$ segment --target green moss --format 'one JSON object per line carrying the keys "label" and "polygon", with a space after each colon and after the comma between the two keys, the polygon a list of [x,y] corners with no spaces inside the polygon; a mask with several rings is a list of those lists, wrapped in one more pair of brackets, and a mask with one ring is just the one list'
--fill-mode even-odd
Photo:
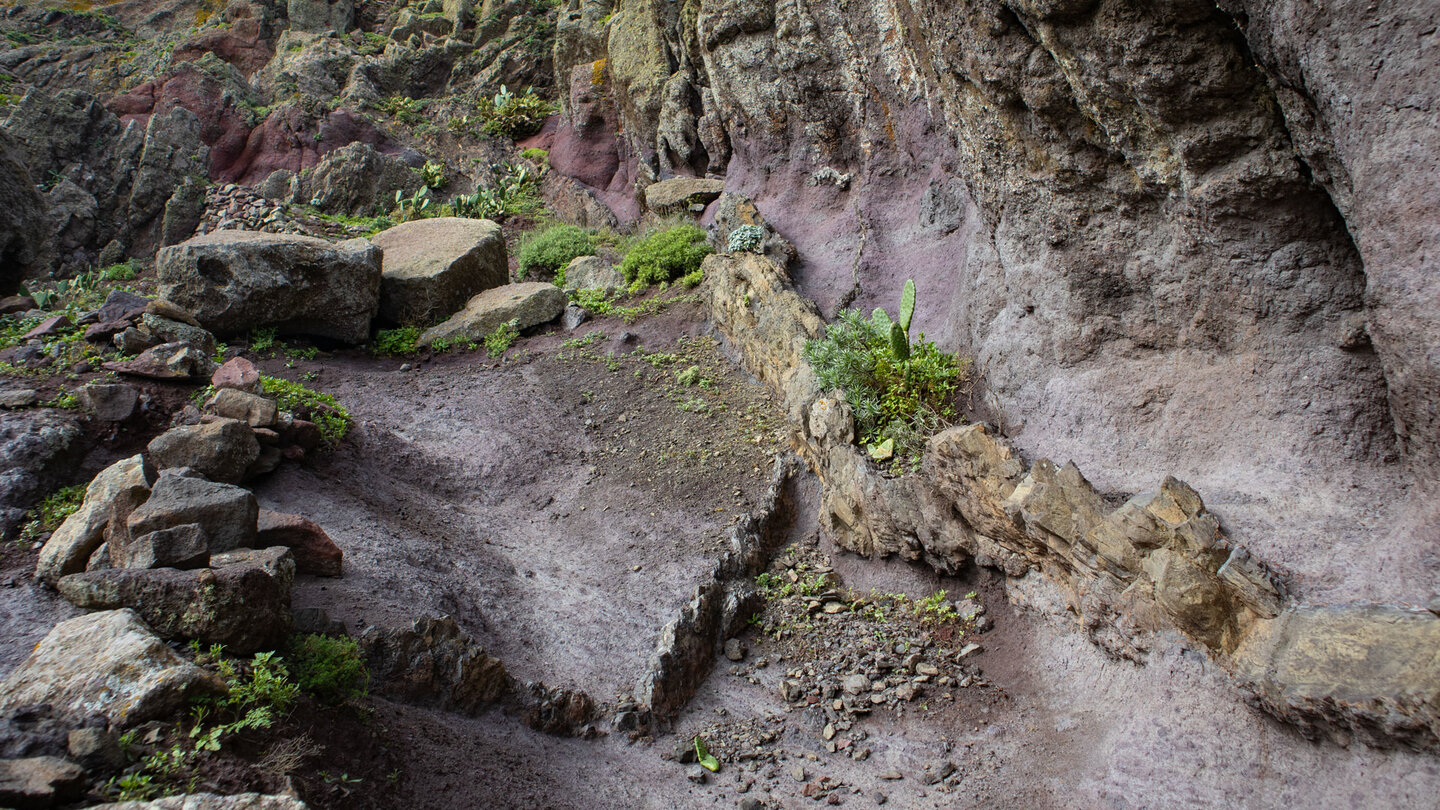
{"label": "green moss", "polygon": [[694,225],[681,225],[654,234],[636,243],[625,256],[618,270],[631,284],[632,291],[637,291],[651,284],[664,283],[696,273],[705,257],[714,251],[706,241],[705,232]]}

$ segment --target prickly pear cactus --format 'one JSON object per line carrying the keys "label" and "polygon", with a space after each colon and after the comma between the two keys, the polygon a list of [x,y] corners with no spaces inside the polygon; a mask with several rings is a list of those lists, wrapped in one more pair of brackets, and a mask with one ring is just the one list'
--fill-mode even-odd
{"label": "prickly pear cactus", "polygon": [[916,293],[916,288],[913,280],[907,280],[904,285],[901,298],[898,323],[907,336],[909,331],[912,318],[914,313]]}

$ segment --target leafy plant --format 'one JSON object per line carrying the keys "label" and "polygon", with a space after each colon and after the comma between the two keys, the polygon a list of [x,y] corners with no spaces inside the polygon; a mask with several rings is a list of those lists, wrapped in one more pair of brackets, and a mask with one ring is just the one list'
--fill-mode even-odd
{"label": "leafy plant", "polygon": [[[581,228],[571,225],[556,225],[539,232],[528,235],[521,241],[518,262],[518,270],[521,278],[561,273],[574,258],[596,254],[596,248],[593,237]],[[563,276],[557,276],[557,284],[563,284]]]}
{"label": "leafy plant", "polygon": [[377,333],[373,352],[378,355],[384,355],[401,356],[413,354],[417,351],[417,341],[422,331],[417,327],[412,326],[386,330],[381,330]]}
{"label": "leafy plant", "polygon": [[381,100],[378,106],[380,110],[401,123],[413,125],[423,121],[423,111],[428,102],[424,100],[417,100],[410,97],[397,95]]}
{"label": "leafy plant", "polygon": [[309,634],[298,636],[292,643],[291,660],[299,686],[323,702],[334,704],[350,698],[364,696],[368,689],[368,672],[363,655],[357,642],[351,638],[338,638]]}
{"label": "leafy plant", "polygon": [[445,167],[443,163],[436,161],[427,161],[420,169],[421,177],[426,187],[437,191],[443,189],[449,182],[445,172]]}
{"label": "leafy plant", "polygon": [[86,489],[86,485],[75,485],[58,490],[47,497],[25,514],[25,521],[18,538],[23,542],[35,542],[46,532],[53,532],[67,518],[79,508],[83,501]]}
{"label": "leafy plant", "polygon": [[548,153],[546,149],[535,147],[523,149],[521,154],[522,158],[545,167],[549,166]]}
{"label": "leafy plant", "polygon": [[712,772],[718,772],[720,768],[720,764],[718,759],[709,753],[704,741],[697,735],[694,739],[694,743],[697,761],[703,768]]}
{"label": "leafy plant", "polygon": [[116,264],[104,268],[99,271],[99,279],[107,281],[124,281],[133,280],[138,273],[133,260],[122,263]]}
{"label": "leafy plant", "polygon": [[713,250],[706,241],[705,232],[694,225],[681,225],[654,234],[636,243],[625,256],[618,269],[631,285],[631,291],[637,291],[656,283],[664,283],[699,271],[701,263]]}
{"label": "leafy plant", "polygon": [[265,391],[275,398],[279,407],[314,422],[319,428],[322,437],[328,445],[334,446],[347,434],[351,424],[350,414],[332,395],[314,391],[299,383],[262,374],[260,378]]}
{"label": "leafy plant", "polygon": [[853,409],[861,439],[866,444],[877,445],[892,439],[896,459],[918,459],[928,437],[956,419],[955,401],[968,383],[969,361],[944,352],[922,336],[912,345],[907,332],[914,313],[914,285],[908,281],[902,293],[899,322],[892,321],[883,309],[876,309],[868,319],[855,310],[842,310],[821,339],[808,341],[804,353],[826,388],[841,389]]}
{"label": "leafy plant", "polygon": [[482,98],[477,106],[477,115],[482,119],[481,130],[492,136],[513,139],[522,138],[539,130],[545,119],[554,112],[554,108],[530,89],[523,94],[516,94],[503,85],[493,97]]}
{"label": "leafy plant", "polygon": [[746,224],[734,228],[729,234],[727,241],[727,252],[758,252],[763,242],[764,232],[758,225]]}
{"label": "leafy plant", "polygon": [[394,197],[395,207],[391,217],[398,222],[404,222],[436,216],[432,210],[433,200],[430,196],[430,189],[426,186],[409,197],[405,196],[403,191],[397,190]]}
{"label": "leafy plant", "polygon": [[519,319],[514,319],[499,326],[484,338],[484,343],[488,357],[498,357],[511,347],[519,335]]}
{"label": "leafy plant", "polygon": [[253,329],[251,333],[251,350],[257,352],[268,351],[274,349],[277,344],[277,329],[273,327]]}

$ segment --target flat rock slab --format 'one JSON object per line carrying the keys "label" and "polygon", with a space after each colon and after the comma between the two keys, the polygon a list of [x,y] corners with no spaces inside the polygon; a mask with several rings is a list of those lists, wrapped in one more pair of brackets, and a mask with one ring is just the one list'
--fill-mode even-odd
{"label": "flat rock slab", "polygon": [[258,523],[257,546],[283,546],[290,549],[295,559],[297,573],[316,576],[341,577],[343,565],[343,552],[323,528],[309,519],[297,515],[287,514],[262,509],[259,514]]}
{"label": "flat rock slab", "polygon": [[379,314],[388,320],[404,324],[429,324],[460,309],[468,299],[485,290],[504,285],[508,279],[508,261],[500,226],[489,220],[443,217],[403,223],[374,236],[371,241],[383,250]]}
{"label": "flat rock slab", "polygon": [[626,289],[628,285],[623,276],[609,263],[597,256],[584,256],[573,259],[565,270],[564,290],[569,291],[584,289]]}
{"label": "flat rock slab", "polygon": [[382,251],[367,240],[357,239],[335,244],[317,238],[242,231],[218,231],[160,250],[156,262],[160,296],[192,313],[205,328],[220,335],[241,334],[258,327],[274,327],[284,334],[300,334],[359,343],[369,338],[370,323],[378,310]]}
{"label": "flat rock slab", "polygon": [[128,375],[161,380],[183,380],[209,378],[213,373],[217,365],[202,351],[186,343],[175,342],[147,348],[133,360],[102,363],[104,369]]}
{"label": "flat rock slab", "polygon": [[540,282],[528,282],[497,287],[470,298],[465,308],[443,323],[427,331],[421,336],[419,343],[429,345],[440,339],[481,340],[500,326],[513,320],[518,322],[518,328],[524,329],[554,320],[562,314],[568,301],[565,293],[552,284]]}
{"label": "flat rock slab", "polygon": [[222,691],[223,685],[211,674],[177,656],[132,610],[114,610],[74,618],[58,624],[0,687],[0,712],[28,705],[47,703],[60,713],[80,721],[98,712],[121,727],[164,717],[184,706],[189,695],[197,691]]}
{"label": "flat rock slab", "polygon": [[690,178],[674,178],[650,185],[645,190],[646,207],[651,211],[658,214],[665,214],[686,210],[690,204],[706,204],[718,198],[724,190],[724,181],[716,179]]}

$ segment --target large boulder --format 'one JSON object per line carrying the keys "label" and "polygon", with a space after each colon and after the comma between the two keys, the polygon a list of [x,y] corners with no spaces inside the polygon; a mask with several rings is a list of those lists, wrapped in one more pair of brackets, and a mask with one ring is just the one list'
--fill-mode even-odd
{"label": "large boulder", "polygon": [[0,712],[35,704],[49,704],[56,711],[79,722],[97,713],[121,727],[165,717],[184,706],[190,694],[200,691],[218,691],[224,687],[213,675],[177,656],[132,610],[117,610],[73,618],[56,626],[0,686]]}
{"label": "large boulder", "polygon": [[123,492],[136,488],[149,488],[143,456],[137,455],[113,464],[97,475],[88,486],[81,506],[65,520],[51,536],[39,554],[35,577],[53,586],[62,576],[83,571],[89,558],[105,540],[104,534],[116,498]]}
{"label": "large boulder", "polygon": [[724,180],[684,177],[677,177],[647,186],[644,193],[646,206],[651,212],[661,215],[686,212],[691,205],[705,205],[719,197],[724,190]]}
{"label": "large boulder", "polygon": [[[206,424],[177,426],[150,441],[147,450],[158,470],[189,467],[213,481],[237,484],[261,452],[253,431],[245,422],[222,418]],[[244,395],[243,392],[227,391],[227,393]]]}
{"label": "large boulder", "polygon": [[208,550],[215,553],[252,545],[256,536],[258,508],[254,495],[244,488],[187,476],[167,469],[161,473],[148,500],[128,516],[127,531],[134,539],[152,532],[192,523],[200,525],[206,535]]}
{"label": "large boulder", "polygon": [[564,292],[552,284],[539,282],[527,282],[493,288],[473,297],[462,310],[443,323],[423,333],[419,341],[422,345],[429,345],[440,339],[479,341],[502,325],[515,320],[521,329],[553,321],[562,314],[568,300]]}
{"label": "large boulder", "polygon": [[508,260],[500,226],[489,220],[444,217],[417,220],[401,224],[374,236],[371,241],[383,250],[380,314],[392,322],[408,324],[428,324],[461,308],[475,294],[505,284],[508,279]]}
{"label": "large boulder", "polygon": [[335,244],[313,237],[240,231],[217,231],[162,250],[156,255],[160,296],[190,311],[210,331],[224,335],[241,334],[257,327],[275,327],[286,334],[302,334],[357,343],[366,340],[378,307],[381,270],[381,251],[364,238]]}
{"label": "large boulder", "polygon": [[605,290],[618,289],[622,290],[628,287],[628,283],[620,273],[608,262],[597,256],[582,256],[574,258],[565,269],[564,282],[564,290],[569,291],[588,289],[600,289]]}
{"label": "large boulder", "polygon": [[423,180],[402,158],[382,153],[369,143],[357,142],[336,149],[323,156],[315,166],[302,172],[295,181],[300,202],[306,202],[326,212],[366,215],[380,213],[393,204],[395,191],[410,193],[423,187]]}
{"label": "large boulder", "polygon": [[353,0],[288,0],[287,11],[291,29],[298,32],[319,33],[332,30],[338,33],[345,33],[353,27],[355,12]]}
{"label": "large boulder", "polygon": [[[111,569],[71,575],[61,579],[57,586],[62,596],[78,607],[92,610],[133,609],[162,637],[223,644],[236,653],[244,654],[271,647],[282,639],[289,627],[290,585],[293,581],[294,564],[285,548],[247,554],[236,564],[196,570],[159,569]],[[253,559],[257,554],[269,554],[270,560]]]}

